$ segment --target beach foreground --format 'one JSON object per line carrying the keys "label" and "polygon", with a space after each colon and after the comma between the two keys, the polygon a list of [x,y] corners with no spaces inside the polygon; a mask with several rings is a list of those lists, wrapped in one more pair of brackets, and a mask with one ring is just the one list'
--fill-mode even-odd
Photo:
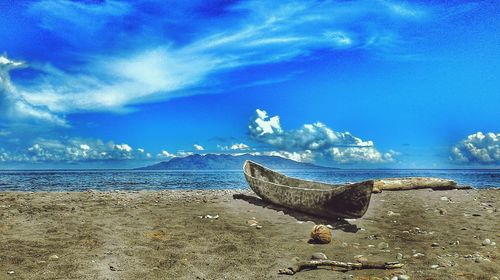
{"label": "beach foreground", "polygon": [[[403,274],[412,279],[494,279],[500,276],[500,256],[499,251],[500,233],[499,190],[462,190],[442,191],[420,190],[374,194],[368,211],[362,219],[343,221],[326,221],[266,204],[247,191],[216,191],[64,192],[0,192],[0,279],[385,279],[391,279],[394,275]],[[329,259],[354,262],[361,255],[371,261],[400,261],[406,265],[401,269],[393,270],[372,269],[342,272],[323,269],[300,272],[293,276],[278,275],[278,270],[290,266],[298,260],[308,260],[314,252],[323,252]],[[333,228],[333,242],[325,245],[309,244],[309,232],[315,223],[330,224]]]}

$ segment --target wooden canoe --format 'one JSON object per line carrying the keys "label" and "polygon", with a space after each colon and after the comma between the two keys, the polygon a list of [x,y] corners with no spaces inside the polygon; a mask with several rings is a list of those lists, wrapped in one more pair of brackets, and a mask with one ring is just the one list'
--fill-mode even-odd
{"label": "wooden canoe", "polygon": [[366,181],[358,183],[342,185],[335,185],[298,179],[289,177],[269,169],[252,161],[246,161],[243,168],[244,174],[247,181],[254,192],[265,201],[288,208],[313,215],[329,218],[359,218],[363,216],[368,208],[374,183],[373,181]]}

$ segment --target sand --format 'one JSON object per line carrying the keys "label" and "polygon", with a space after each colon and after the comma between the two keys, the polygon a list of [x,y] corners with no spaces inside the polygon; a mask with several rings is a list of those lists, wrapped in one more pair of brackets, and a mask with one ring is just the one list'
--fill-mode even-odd
{"label": "sand", "polygon": [[[248,191],[224,191],[92,192],[0,192],[0,279],[385,279],[389,279],[396,274],[406,274],[412,279],[494,279],[500,275],[499,245],[481,245],[487,237],[491,242],[500,243],[500,217],[499,206],[500,190],[459,190],[445,191],[415,190],[374,194],[368,211],[364,217],[356,220],[326,221],[269,205],[259,200]],[[324,252],[330,260],[355,261],[355,256],[364,255],[368,260],[395,261],[399,256],[405,265],[402,270],[383,270],[333,271],[327,268],[300,272],[293,276],[278,275],[278,269],[290,266],[299,259],[308,260],[313,252]],[[316,222],[334,226],[332,243],[324,245],[308,244],[309,232]],[[262,229],[249,225],[248,220],[257,220]],[[233,199],[233,194],[246,194],[245,199]],[[213,218],[200,218],[208,215]]]}

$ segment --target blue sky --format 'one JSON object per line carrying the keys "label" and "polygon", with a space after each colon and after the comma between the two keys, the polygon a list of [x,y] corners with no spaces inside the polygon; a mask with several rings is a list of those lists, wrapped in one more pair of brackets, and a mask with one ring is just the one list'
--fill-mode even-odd
{"label": "blue sky", "polygon": [[40,1],[0,1],[0,55],[0,92],[0,168],[134,167],[193,153],[249,153],[275,155],[325,165],[349,168],[437,168],[498,167],[500,163],[500,82],[498,78],[500,66],[500,26],[498,1],[174,1],[87,1],[44,0]]}

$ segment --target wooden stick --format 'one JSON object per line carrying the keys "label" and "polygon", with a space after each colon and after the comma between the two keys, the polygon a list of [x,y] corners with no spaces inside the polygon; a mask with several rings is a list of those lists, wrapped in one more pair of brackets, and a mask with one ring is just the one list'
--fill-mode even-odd
{"label": "wooden stick", "polygon": [[389,191],[394,191],[409,190],[430,188],[434,190],[446,190],[455,189],[459,188],[456,182],[451,180],[438,178],[434,178],[418,177],[413,178],[392,178],[380,179],[374,180],[373,193],[379,193],[384,190]]}
{"label": "wooden stick", "polygon": [[354,263],[348,262],[344,262],[332,260],[312,260],[306,261],[299,262],[291,267],[284,269],[279,269],[279,274],[293,275],[296,273],[306,269],[314,269],[320,266],[342,267],[346,270],[365,269],[394,269],[403,267],[405,265],[398,262],[367,262],[359,263],[361,262]]}

